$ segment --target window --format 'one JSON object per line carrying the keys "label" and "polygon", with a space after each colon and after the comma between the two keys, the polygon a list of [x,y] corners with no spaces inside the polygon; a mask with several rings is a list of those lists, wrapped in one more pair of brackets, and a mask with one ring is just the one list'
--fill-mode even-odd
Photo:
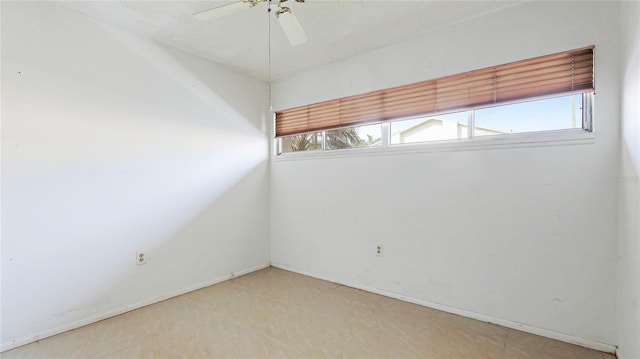
{"label": "window", "polygon": [[279,147],[278,154],[284,153],[320,150],[336,150],[354,148],[382,146],[381,136],[381,124],[347,127],[318,132],[313,132],[281,137],[278,143]]}
{"label": "window", "polygon": [[391,130],[390,145],[436,141],[455,140],[486,136],[571,129],[587,129],[588,124],[584,124],[584,97],[590,98],[590,94],[572,95],[548,98],[497,106],[487,107],[452,113],[438,114],[402,120],[390,121]]}
{"label": "window", "polygon": [[581,129],[591,131],[591,99],[594,91],[593,74],[593,46],[584,48],[421,82],[276,112],[276,138],[278,145],[278,154],[297,151],[328,150],[397,145],[420,142],[465,140],[470,138],[567,129]]}
{"label": "window", "polygon": [[474,136],[482,136],[505,133],[518,133],[568,129],[583,128],[582,113],[583,95],[579,94],[544,99],[501,106],[478,109],[474,111]]}
{"label": "window", "polygon": [[457,112],[455,113],[443,114],[390,122],[391,136],[390,141],[391,145],[400,144],[444,140],[453,140],[467,138],[469,134],[468,127],[468,116],[467,112]]}
{"label": "window", "polygon": [[280,140],[280,148],[278,152],[279,154],[282,153],[304,151],[323,150],[323,132],[312,132],[310,133],[304,133],[291,136],[283,137]]}

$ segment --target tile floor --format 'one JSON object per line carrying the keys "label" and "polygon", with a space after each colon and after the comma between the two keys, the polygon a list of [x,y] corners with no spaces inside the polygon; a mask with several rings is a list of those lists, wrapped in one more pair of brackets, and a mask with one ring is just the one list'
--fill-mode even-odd
{"label": "tile floor", "polygon": [[372,358],[376,357],[399,358],[540,358],[613,359],[611,355],[400,301],[274,268],[263,270],[212,286],[2,353],[1,358],[255,358],[275,357],[310,358],[335,357]]}

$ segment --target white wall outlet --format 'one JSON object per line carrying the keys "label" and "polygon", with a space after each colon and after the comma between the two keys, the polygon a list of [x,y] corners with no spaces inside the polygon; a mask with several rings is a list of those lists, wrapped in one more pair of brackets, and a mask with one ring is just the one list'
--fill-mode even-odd
{"label": "white wall outlet", "polygon": [[140,251],[141,252],[136,252],[136,265],[142,265],[146,263],[146,257],[144,252]]}
{"label": "white wall outlet", "polygon": [[376,255],[382,257],[383,255],[383,246],[380,244],[376,246]]}

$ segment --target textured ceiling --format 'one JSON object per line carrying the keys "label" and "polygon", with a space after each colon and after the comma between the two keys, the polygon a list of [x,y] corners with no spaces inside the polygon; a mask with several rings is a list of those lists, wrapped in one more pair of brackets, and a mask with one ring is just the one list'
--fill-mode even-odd
{"label": "textured ceiling", "polygon": [[[267,12],[268,4],[263,2],[252,8],[214,20],[204,22],[193,18],[192,13],[232,3],[229,1],[57,1],[59,5],[92,18],[207,58],[254,77],[265,80],[281,78],[305,70],[334,62],[414,37],[444,26],[516,5],[520,1],[392,1],[359,0],[347,1],[325,0],[307,0],[306,3],[287,2],[310,38],[305,44],[293,47],[289,44],[274,15]],[[271,46],[271,71],[269,71],[269,42]]]}

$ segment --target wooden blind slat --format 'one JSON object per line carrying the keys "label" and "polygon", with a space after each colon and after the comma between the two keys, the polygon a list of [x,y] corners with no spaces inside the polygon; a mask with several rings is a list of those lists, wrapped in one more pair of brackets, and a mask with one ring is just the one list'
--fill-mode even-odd
{"label": "wooden blind slat", "polygon": [[276,112],[276,137],[348,126],[451,110],[462,110],[484,105],[501,103],[540,96],[568,94],[594,91],[593,76],[593,46],[540,57],[425,81],[294,108]]}

